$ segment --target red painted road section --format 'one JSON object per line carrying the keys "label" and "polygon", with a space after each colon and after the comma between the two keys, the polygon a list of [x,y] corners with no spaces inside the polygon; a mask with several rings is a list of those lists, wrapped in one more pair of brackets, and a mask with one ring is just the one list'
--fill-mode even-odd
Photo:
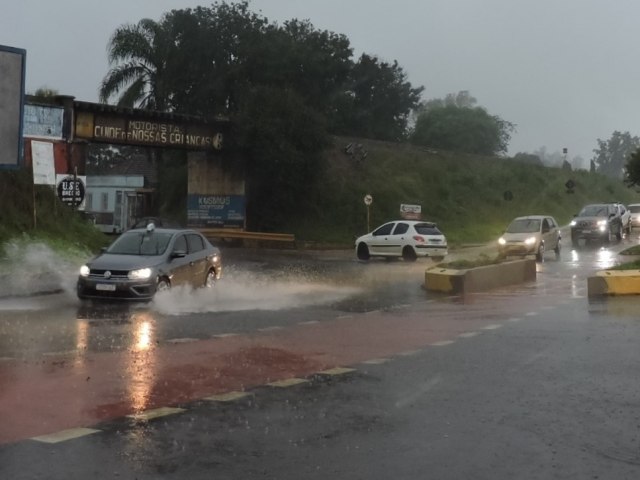
{"label": "red painted road section", "polygon": [[499,323],[526,311],[526,303],[533,303],[534,298],[520,297],[516,300],[497,302],[493,299],[479,298],[471,304],[428,303],[388,312],[375,312],[328,320],[317,324],[297,325],[280,330],[176,344],[157,345],[153,340],[153,318],[146,327],[146,336],[132,350],[108,353],[78,353],[74,355],[42,357],[37,361],[0,361],[0,445],[75,427],[90,427],[100,422],[159,407],[178,405],[216,394],[237,390],[242,390],[295,376],[303,377],[331,367],[354,365],[367,360],[389,356],[427,346],[436,342],[455,339],[460,333],[480,329],[488,324]]}

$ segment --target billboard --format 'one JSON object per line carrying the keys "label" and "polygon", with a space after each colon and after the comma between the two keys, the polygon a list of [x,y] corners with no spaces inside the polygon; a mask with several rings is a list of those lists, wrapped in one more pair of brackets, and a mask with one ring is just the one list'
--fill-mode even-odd
{"label": "billboard", "polygon": [[22,128],[24,97],[24,87],[26,54],[26,50],[0,45],[0,110],[2,114],[0,118],[0,168],[15,169],[20,165],[22,158]]}
{"label": "billboard", "polygon": [[217,227],[222,228],[226,227],[243,228],[245,221],[245,197],[242,195],[210,195],[188,194],[188,225],[192,227],[198,227],[203,228],[210,227]]}

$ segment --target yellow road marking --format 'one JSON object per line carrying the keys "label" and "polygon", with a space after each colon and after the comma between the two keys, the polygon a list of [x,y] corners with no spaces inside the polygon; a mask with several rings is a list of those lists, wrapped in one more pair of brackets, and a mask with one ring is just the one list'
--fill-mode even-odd
{"label": "yellow road marking", "polygon": [[73,439],[78,438],[100,432],[100,430],[85,428],[73,428],[50,434],[34,437],[33,436],[32,440],[44,443],[54,444]]}
{"label": "yellow road marking", "polygon": [[180,413],[186,410],[181,408],[167,407],[160,407],[162,408],[153,409],[130,415],[126,416],[137,421],[148,421],[153,419]]}
{"label": "yellow road marking", "polygon": [[331,369],[330,369],[319,372],[317,373],[320,375],[328,375],[335,376],[353,372],[357,370],[352,368],[340,367],[336,367]]}
{"label": "yellow road marking", "polygon": [[208,397],[204,398],[204,400],[212,401],[217,402],[229,402],[248,397],[254,395],[246,392],[234,391],[226,393],[215,395]]}
{"label": "yellow road marking", "polygon": [[269,387],[284,388],[289,387],[305,383],[308,383],[308,380],[299,378],[291,378],[272,382],[267,384]]}

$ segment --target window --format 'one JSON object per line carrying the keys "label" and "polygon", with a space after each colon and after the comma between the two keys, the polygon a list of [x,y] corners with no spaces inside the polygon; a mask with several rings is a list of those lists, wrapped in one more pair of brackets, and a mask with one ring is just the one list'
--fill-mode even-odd
{"label": "window", "polygon": [[195,234],[189,234],[187,237],[188,241],[189,251],[189,253],[194,253],[200,251],[204,249],[204,244],[201,237],[199,235]]}
{"label": "window", "polygon": [[395,224],[393,223],[389,223],[380,227],[372,233],[375,236],[387,235],[391,234],[392,229]]}
{"label": "window", "polygon": [[103,192],[101,195],[101,211],[108,211],[108,204],[109,196],[108,192]]}
{"label": "window", "polygon": [[92,193],[88,193],[86,194],[85,205],[85,210],[87,211],[91,211],[93,208],[93,195]]}
{"label": "window", "polygon": [[187,248],[187,241],[185,236],[184,235],[180,235],[176,240],[173,248],[173,252],[182,252],[186,253],[188,251]]}
{"label": "window", "polygon": [[394,236],[395,235],[405,234],[408,230],[410,226],[406,223],[398,223],[395,228],[393,232]]}

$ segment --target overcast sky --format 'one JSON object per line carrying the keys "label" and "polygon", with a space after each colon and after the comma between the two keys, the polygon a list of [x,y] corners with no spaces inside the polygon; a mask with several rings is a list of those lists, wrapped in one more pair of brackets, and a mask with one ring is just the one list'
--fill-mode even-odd
{"label": "overcast sky", "polygon": [[[356,58],[362,51],[388,61],[398,60],[414,86],[424,86],[423,99],[440,98],[449,93],[467,89],[491,113],[518,125],[510,145],[510,154],[522,151],[533,152],[544,145],[550,153],[568,148],[570,158],[579,155],[589,160],[598,138],[608,139],[614,130],[629,131],[634,135],[640,134],[638,126],[640,98],[640,31],[637,26],[640,18],[640,2],[635,0],[339,0],[253,0],[250,7],[273,21],[281,22],[290,18],[308,19],[318,28],[345,34],[350,39]],[[107,71],[106,48],[110,36],[118,26],[148,17],[157,20],[168,10],[213,3],[182,0],[5,0],[0,17],[0,44],[27,49],[27,92],[45,86],[86,101],[97,101],[98,85]]]}

